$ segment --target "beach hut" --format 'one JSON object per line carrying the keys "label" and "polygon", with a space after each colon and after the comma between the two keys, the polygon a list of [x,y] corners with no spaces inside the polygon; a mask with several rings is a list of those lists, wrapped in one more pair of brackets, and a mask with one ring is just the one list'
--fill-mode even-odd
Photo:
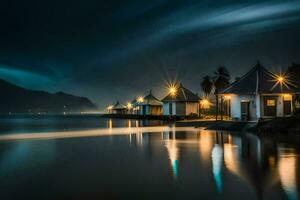
{"label": "beach hut", "polygon": [[172,116],[186,116],[192,114],[199,114],[199,104],[200,98],[195,94],[186,88],[181,84],[180,83],[179,87],[173,89],[173,91],[171,90],[167,96],[162,99],[163,105],[163,115]]}
{"label": "beach hut", "polygon": [[229,101],[230,109],[230,114],[233,119],[241,121],[257,121],[262,118],[270,118],[280,116],[289,116],[292,114],[293,106],[292,100],[294,92],[294,90],[289,87],[289,82],[285,76],[272,73],[266,69],[258,62],[251,70],[239,79],[233,83],[227,88],[222,92],[223,99]]}
{"label": "beach hut", "polygon": [[124,105],[118,102],[111,108],[111,114],[126,114],[127,112],[127,107]]}
{"label": "beach hut", "polygon": [[161,115],[162,113],[162,105],[163,105],[161,101],[154,96],[153,97],[151,90],[150,93],[146,96],[139,102],[138,103],[138,110],[140,115]]}

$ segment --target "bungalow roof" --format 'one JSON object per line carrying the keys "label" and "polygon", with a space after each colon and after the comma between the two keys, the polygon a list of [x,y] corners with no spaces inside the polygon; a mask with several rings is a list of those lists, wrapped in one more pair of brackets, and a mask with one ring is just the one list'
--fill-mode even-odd
{"label": "bungalow roof", "polygon": [[186,88],[181,84],[180,85],[177,89],[176,95],[173,95],[170,93],[162,99],[162,102],[166,102],[170,101],[177,102],[198,102],[200,100],[199,96],[195,94]]}
{"label": "bungalow roof", "polygon": [[113,106],[113,108],[111,109],[116,110],[126,109],[126,106],[118,102]]}
{"label": "bungalow roof", "polygon": [[261,94],[261,93],[265,94],[286,93],[291,93],[295,91],[286,83],[288,85],[280,84],[280,83],[276,85],[277,80],[276,79],[277,76],[273,73],[269,71],[265,68],[258,62],[253,68],[242,77],[238,80],[234,82],[220,93],[227,94]]}
{"label": "bungalow roof", "polygon": [[154,96],[153,97],[151,90],[150,93],[146,96],[144,97],[144,101],[138,105],[143,105],[158,106],[162,106],[162,102]]}

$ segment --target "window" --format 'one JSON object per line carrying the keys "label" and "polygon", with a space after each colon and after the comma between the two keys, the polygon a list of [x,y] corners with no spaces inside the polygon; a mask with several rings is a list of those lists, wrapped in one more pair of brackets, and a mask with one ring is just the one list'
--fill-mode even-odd
{"label": "window", "polygon": [[276,105],[276,101],[273,99],[268,99],[267,102],[267,106],[276,106],[275,103]]}

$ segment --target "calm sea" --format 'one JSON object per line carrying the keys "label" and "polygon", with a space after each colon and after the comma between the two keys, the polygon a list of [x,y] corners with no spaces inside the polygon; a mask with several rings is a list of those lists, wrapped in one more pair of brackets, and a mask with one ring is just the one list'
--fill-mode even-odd
{"label": "calm sea", "polygon": [[[292,135],[260,136],[248,133],[213,131],[209,131],[198,128],[180,128],[172,126],[168,127],[159,121],[145,121],[106,119],[93,116],[47,116],[32,117],[28,116],[7,117],[1,116],[0,121],[0,199],[7,199],[206,199],[252,199],[284,199],[295,200],[299,199],[300,189],[300,136]],[[6,135],[13,136],[7,140]]]}

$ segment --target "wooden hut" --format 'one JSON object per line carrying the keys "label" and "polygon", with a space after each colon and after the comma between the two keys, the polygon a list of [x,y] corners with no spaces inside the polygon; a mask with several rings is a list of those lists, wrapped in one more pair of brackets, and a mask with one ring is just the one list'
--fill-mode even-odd
{"label": "wooden hut", "polygon": [[141,115],[161,115],[162,113],[162,105],[163,105],[161,101],[154,96],[153,97],[151,90],[150,93],[142,99],[144,100],[138,104],[139,110],[138,108],[139,112],[137,112]]}
{"label": "wooden hut", "polygon": [[241,121],[256,121],[262,118],[266,118],[289,116],[292,114],[293,107],[292,98],[293,100],[294,90],[288,86],[289,82],[288,82],[287,78],[282,75],[277,75],[269,71],[262,66],[258,62],[252,69],[238,80],[232,84],[222,92],[222,96],[230,102],[230,114],[233,119]]}
{"label": "wooden hut", "polygon": [[127,112],[127,107],[124,105],[118,102],[112,107],[111,112],[111,114],[126,114]]}
{"label": "wooden hut", "polygon": [[186,116],[192,114],[199,114],[199,102],[200,98],[195,94],[186,88],[185,88],[181,83],[177,89],[176,87],[176,92],[170,92],[167,96],[162,99],[163,105],[163,115],[174,116]]}

